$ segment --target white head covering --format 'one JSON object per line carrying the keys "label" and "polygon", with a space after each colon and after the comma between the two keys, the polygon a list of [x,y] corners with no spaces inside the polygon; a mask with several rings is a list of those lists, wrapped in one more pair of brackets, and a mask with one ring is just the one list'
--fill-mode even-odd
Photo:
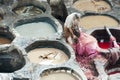
{"label": "white head covering", "polygon": [[77,12],[73,12],[75,13],[70,13],[72,14],[68,15],[65,21],[64,26],[68,28],[72,27],[74,20],[78,18],[76,17],[80,18],[81,16],[81,14]]}

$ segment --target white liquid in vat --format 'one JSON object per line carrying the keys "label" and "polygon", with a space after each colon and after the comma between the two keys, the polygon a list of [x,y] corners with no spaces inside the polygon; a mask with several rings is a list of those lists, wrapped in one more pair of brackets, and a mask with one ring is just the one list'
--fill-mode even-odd
{"label": "white liquid in vat", "polygon": [[56,32],[53,26],[50,24],[46,22],[40,22],[36,23],[30,23],[19,26],[18,26],[15,28],[18,33],[22,36],[27,37],[48,37],[56,33]]}
{"label": "white liquid in vat", "polygon": [[42,80],[80,80],[78,79],[74,76],[72,74],[63,72],[55,72],[44,76],[41,78],[39,79]]}
{"label": "white liquid in vat", "polygon": [[118,27],[119,23],[114,19],[108,16],[98,15],[94,15],[96,16],[86,16],[82,18],[81,18],[80,22],[80,26],[86,29],[90,29],[95,28],[107,26],[105,27]]}
{"label": "white liquid in vat", "polygon": [[63,63],[67,61],[68,60],[68,56],[62,51],[58,49],[52,48],[36,48],[38,49],[34,49],[29,52],[28,51],[28,56],[29,60],[33,63],[42,64],[49,65],[50,64],[54,65]]}
{"label": "white liquid in vat", "polygon": [[106,2],[103,0],[97,1],[93,0],[95,1],[89,0],[79,0],[77,1],[73,4],[73,6],[74,8],[80,11],[90,11],[100,13],[98,12],[102,13],[108,11],[112,10],[111,9],[111,6]]}

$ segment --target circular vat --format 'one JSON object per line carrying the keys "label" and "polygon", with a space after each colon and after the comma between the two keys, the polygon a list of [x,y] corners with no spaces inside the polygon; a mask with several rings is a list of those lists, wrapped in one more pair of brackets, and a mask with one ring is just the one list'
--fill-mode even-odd
{"label": "circular vat", "polygon": [[[91,31],[89,31],[91,35],[95,37],[97,39],[99,47],[106,49],[110,48],[111,46],[112,48],[110,41],[110,37],[106,30],[107,29],[101,29],[97,28],[99,29],[95,29]],[[119,32],[120,34],[120,29],[114,28],[109,28],[109,29],[111,33],[116,39],[117,42],[120,46],[120,37],[119,39],[120,35]]]}
{"label": "circular vat", "polygon": [[37,80],[83,80],[82,77],[82,75],[80,75],[74,70],[70,68],[66,67],[60,67],[56,68],[50,68],[45,70],[40,73],[40,79]]}
{"label": "circular vat", "polygon": [[39,64],[44,65],[57,65],[65,63],[69,60],[71,60],[69,59],[73,56],[71,56],[71,52],[68,47],[64,44],[58,41],[35,41],[35,42],[31,44],[27,47],[25,48],[27,52],[27,56],[30,61],[30,62]]}
{"label": "circular vat", "polygon": [[26,1],[22,0],[21,1],[19,0],[17,1],[15,1],[17,2],[12,5],[12,10],[15,14],[25,16],[35,16],[40,15],[44,13],[49,14],[51,14],[51,10],[49,5],[47,3],[36,0],[31,1],[31,0]]}
{"label": "circular vat", "polygon": [[72,6],[74,8],[79,11],[84,12],[89,12],[100,13],[104,13],[112,10],[112,8],[111,3],[107,0],[78,0],[74,2]]}
{"label": "circular vat", "polygon": [[15,36],[10,32],[8,28],[6,28],[0,27],[0,45],[7,44],[9,44],[14,40]]}
{"label": "circular vat", "polygon": [[0,49],[0,72],[5,73],[11,73],[20,69],[25,65],[25,60],[23,56],[22,55],[21,51],[15,48],[13,48],[10,46],[11,47],[7,47]]}
{"label": "circular vat", "polygon": [[14,23],[13,24],[14,29],[18,32],[19,35],[27,38],[34,38],[32,37],[37,38],[35,37],[40,38],[46,38],[44,39],[48,38],[52,38],[56,39],[57,38],[61,38],[63,30],[61,24],[55,19],[51,16],[49,15],[45,15],[47,16],[36,17],[38,18],[27,19],[23,19],[19,20]]}
{"label": "circular vat", "polygon": [[86,14],[82,16],[80,21],[80,25],[82,28],[87,30],[95,28],[106,27],[104,26],[109,27],[118,27],[119,25],[119,20],[116,18],[110,15],[104,14],[92,14],[88,13],[90,14]]}

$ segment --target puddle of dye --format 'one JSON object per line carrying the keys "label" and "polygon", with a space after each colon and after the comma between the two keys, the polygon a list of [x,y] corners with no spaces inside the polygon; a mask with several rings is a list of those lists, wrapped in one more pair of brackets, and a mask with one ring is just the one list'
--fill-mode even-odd
{"label": "puddle of dye", "polygon": [[39,79],[42,80],[80,80],[78,79],[74,76],[72,74],[63,72],[55,72],[44,76],[41,78]]}
{"label": "puddle of dye", "polygon": [[26,24],[19,26],[18,26],[15,28],[18,33],[22,36],[27,37],[48,37],[56,33],[55,29],[54,28],[51,24],[44,22],[39,22],[37,23],[32,23]]}
{"label": "puddle of dye", "polygon": [[97,1],[93,0],[95,1],[89,0],[78,0],[80,1],[76,1],[73,5],[73,7],[77,9],[77,10],[84,11],[89,11],[96,12],[100,13],[98,12],[102,13],[108,11],[112,10],[111,9],[110,5],[106,2],[101,0],[99,1]]}
{"label": "puddle of dye", "polygon": [[119,23],[114,19],[108,16],[100,15],[95,15],[91,16],[86,16],[82,18],[81,17],[80,23],[81,27],[86,28],[84,29],[89,29],[101,27],[107,26],[106,27],[108,26],[109,28],[110,26],[113,27],[118,27]]}
{"label": "puddle of dye", "polygon": [[0,44],[9,44],[11,41],[8,39],[4,37],[0,37]]}
{"label": "puddle of dye", "polygon": [[[98,44],[100,48],[106,49],[110,48],[110,43],[108,42],[99,42]],[[117,44],[120,46],[120,43]]]}
{"label": "puddle of dye", "polygon": [[16,14],[28,16],[31,15],[38,15],[43,13],[44,12],[40,9],[36,7],[32,6],[23,6],[25,7],[21,7],[14,9],[16,10],[13,10]]}
{"label": "puddle of dye", "polygon": [[52,48],[36,48],[38,49],[34,49],[29,52],[28,53],[28,57],[31,62],[39,64],[43,64],[47,65],[52,64],[52,65],[59,64],[66,62],[68,60],[68,56],[62,51],[58,49]]}

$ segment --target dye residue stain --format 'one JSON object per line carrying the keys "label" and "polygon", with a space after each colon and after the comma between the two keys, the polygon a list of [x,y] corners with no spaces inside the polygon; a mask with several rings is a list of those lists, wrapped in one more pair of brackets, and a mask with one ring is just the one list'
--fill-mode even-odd
{"label": "dye residue stain", "polygon": [[18,33],[22,36],[27,37],[48,37],[56,33],[56,32],[53,26],[50,24],[46,22],[40,22],[36,23],[30,23],[19,26],[18,26],[15,28]]}
{"label": "dye residue stain", "polygon": [[76,78],[76,77],[69,73],[61,72],[53,72],[53,73],[46,75],[39,79],[42,80],[80,80]]}
{"label": "dye residue stain", "polygon": [[0,35],[0,45],[3,44],[8,44],[12,41],[8,39],[7,38],[3,37],[2,37]]}
{"label": "dye residue stain", "polygon": [[28,53],[28,57],[31,62],[34,63],[47,65],[51,64],[54,65],[63,63],[67,61],[68,60],[68,56],[62,51],[58,49],[52,48],[37,48],[35,49],[34,49],[29,52]]}
{"label": "dye residue stain", "polygon": [[[111,47],[110,42],[99,42],[98,44],[100,48],[107,49]],[[117,44],[120,46],[120,43]]]}

